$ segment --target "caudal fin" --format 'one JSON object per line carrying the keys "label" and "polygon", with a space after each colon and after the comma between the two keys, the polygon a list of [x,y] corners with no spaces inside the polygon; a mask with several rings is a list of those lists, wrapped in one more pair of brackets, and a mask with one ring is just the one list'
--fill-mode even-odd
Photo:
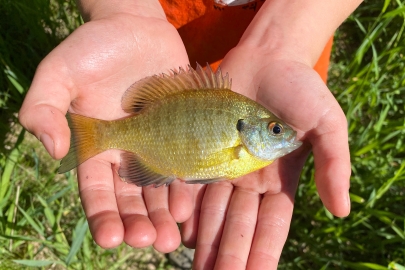
{"label": "caudal fin", "polygon": [[97,148],[97,136],[98,126],[102,120],[100,120],[83,116],[77,114],[67,113],[66,117],[70,128],[71,132],[70,148],[68,153],[62,160],[59,168],[57,173],[63,173],[69,171],[82,163],[88,159],[104,151],[104,149]]}

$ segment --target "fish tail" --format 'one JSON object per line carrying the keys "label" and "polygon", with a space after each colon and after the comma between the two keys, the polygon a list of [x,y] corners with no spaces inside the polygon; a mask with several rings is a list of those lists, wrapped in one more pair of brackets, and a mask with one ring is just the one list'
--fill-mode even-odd
{"label": "fish tail", "polygon": [[63,173],[69,171],[82,163],[88,159],[106,150],[99,147],[98,138],[100,127],[102,120],[87,117],[76,114],[71,113],[67,113],[66,117],[71,131],[70,148],[68,153],[62,160],[59,168],[57,173]]}

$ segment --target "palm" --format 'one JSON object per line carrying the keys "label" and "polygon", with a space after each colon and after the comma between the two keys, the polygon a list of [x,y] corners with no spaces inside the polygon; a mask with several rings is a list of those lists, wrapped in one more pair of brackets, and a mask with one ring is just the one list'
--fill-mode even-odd
{"label": "palm", "polygon": [[[141,78],[162,72],[168,72],[173,68],[180,65],[184,66],[189,62],[181,40],[176,31],[164,18],[140,17],[123,14],[86,23],[78,29],[46,57],[39,68],[20,114],[23,123],[37,135],[41,129],[45,130],[56,127],[61,137],[60,141],[55,140],[55,149],[52,154],[56,158],[61,158],[66,154],[69,146],[69,132],[64,116],[67,110],[87,116],[108,120],[120,118],[126,115],[121,108],[121,97],[130,85]],[[181,239],[175,222],[182,222],[190,215],[191,209],[189,187],[181,188],[186,185],[175,182],[169,195],[167,187],[142,189],[121,181],[115,172],[115,165],[120,163],[120,152],[112,150],[103,153],[83,163],[78,169],[79,188],[83,206],[95,241],[103,247],[115,247],[125,240],[130,246],[141,247],[153,244],[158,251],[167,252],[177,248]],[[40,117],[48,120],[54,127],[44,127]],[[48,106],[43,105],[43,100],[48,100]],[[34,120],[32,115],[39,115]],[[53,115],[48,115],[49,110]],[[169,212],[169,200],[171,213]]]}
{"label": "palm", "polygon": [[[85,24],[72,34],[59,48],[52,53],[62,58],[69,72],[74,87],[71,92],[76,93],[75,101],[70,108],[78,113],[89,114],[105,119],[115,119],[126,115],[121,108],[121,99],[123,94],[130,85],[141,78],[162,72],[167,72],[174,67],[187,64],[187,56],[181,41],[175,30],[167,21],[150,18],[139,18],[132,16],[121,16],[117,18],[99,20]],[[138,26],[135,30],[133,25]]]}
{"label": "palm", "polygon": [[[191,246],[196,242],[195,268],[212,269],[214,265],[218,269],[228,268],[237,269],[271,269],[276,268],[278,260],[288,232],[293,208],[294,195],[301,170],[312,145],[315,158],[316,179],[318,190],[325,205],[335,215],[342,216],[347,214],[349,205],[342,204],[342,196],[348,191],[348,177],[350,173],[350,165],[347,146],[347,137],[344,116],[338,104],[317,74],[310,68],[297,62],[275,59],[270,66],[257,67],[252,59],[248,62],[244,62],[243,53],[233,50],[224,60],[221,66],[232,75],[234,90],[258,101],[298,131],[298,137],[305,142],[298,150],[276,161],[268,167],[231,182],[207,186],[201,206],[201,212],[198,225],[191,218],[182,229],[188,237],[184,241]],[[198,235],[189,233],[198,226]],[[330,147],[334,144],[339,147]]]}

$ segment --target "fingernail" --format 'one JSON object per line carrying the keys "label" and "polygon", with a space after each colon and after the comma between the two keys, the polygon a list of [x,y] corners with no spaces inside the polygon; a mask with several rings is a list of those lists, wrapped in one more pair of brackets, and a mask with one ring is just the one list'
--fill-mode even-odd
{"label": "fingernail", "polygon": [[350,195],[348,191],[347,195],[347,199],[346,197],[347,202],[346,202],[349,210],[351,208],[351,204]]}
{"label": "fingernail", "polygon": [[40,140],[41,142],[44,146],[48,152],[53,158],[54,156],[54,143],[52,139],[48,134],[45,133],[40,135]]}

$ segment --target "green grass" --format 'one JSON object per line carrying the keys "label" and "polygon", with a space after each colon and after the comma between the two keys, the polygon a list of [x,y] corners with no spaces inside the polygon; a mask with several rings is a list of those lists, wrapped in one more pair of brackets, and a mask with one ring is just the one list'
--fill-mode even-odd
{"label": "green grass", "polygon": [[[351,189],[352,211],[349,217],[343,219],[335,218],[322,206],[314,185],[312,157],[305,167],[296,197],[296,206],[289,236],[280,263],[280,269],[405,269],[405,104],[405,1],[374,1],[368,0],[337,30],[328,85],[347,114],[350,142],[352,165]],[[80,204],[75,177],[69,173],[62,175],[56,174],[57,162],[53,161],[33,136],[23,131],[15,118],[39,61],[55,46],[82,22],[73,1],[51,0],[0,0],[0,89],[0,138],[4,146],[0,150],[0,269],[18,269],[34,267],[46,269],[52,268],[59,269],[168,269],[170,265],[164,256],[150,249],[136,250],[124,245],[112,250],[104,250],[98,247],[92,239]]]}
{"label": "green grass", "polygon": [[3,121],[0,122],[0,140],[4,141],[9,128],[10,123],[16,122],[16,113],[19,109],[23,100],[24,95],[30,84],[37,66],[44,57],[73,30],[80,25],[80,18],[74,4],[73,0],[66,1],[46,0],[21,0],[17,1],[5,0],[0,0],[0,14],[2,14],[2,19],[0,25],[0,90],[0,116]]}

